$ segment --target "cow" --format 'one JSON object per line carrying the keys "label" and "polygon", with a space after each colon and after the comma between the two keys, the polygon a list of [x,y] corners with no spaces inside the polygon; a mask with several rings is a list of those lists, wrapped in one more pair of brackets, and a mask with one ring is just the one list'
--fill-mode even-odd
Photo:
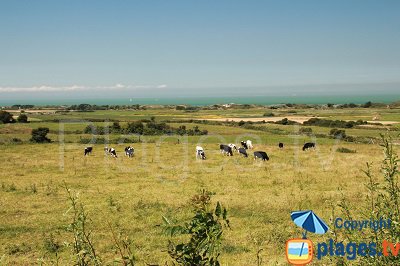
{"label": "cow", "polygon": [[316,144],[312,142],[307,142],[309,143],[305,143],[302,149],[304,151],[305,151],[311,148],[315,148]]}
{"label": "cow", "polygon": [[238,150],[235,144],[229,143],[228,146],[231,147],[232,151],[234,151],[232,150],[238,151]]}
{"label": "cow", "polygon": [[204,150],[201,146],[196,146],[196,159],[200,159],[205,160],[206,158]]}
{"label": "cow", "polygon": [[248,149],[247,143],[245,141],[241,141],[241,144],[244,149]]}
{"label": "cow", "polygon": [[115,158],[117,158],[116,150],[113,148],[111,148],[105,147],[104,150],[106,154],[106,155],[110,155]]}
{"label": "cow", "polygon": [[248,140],[247,139],[246,144],[248,148],[249,149],[253,149],[252,141]]}
{"label": "cow", "polygon": [[278,145],[280,149],[283,149],[284,148],[284,144],[280,142]]}
{"label": "cow", "polygon": [[259,158],[263,161],[268,161],[269,159],[269,158],[266,152],[260,151],[255,151],[254,154],[254,159],[255,161],[258,157]]}
{"label": "cow", "polygon": [[222,153],[224,153],[224,149],[225,147],[229,147],[229,146],[224,144],[220,144],[219,146],[221,154]]}
{"label": "cow", "polygon": [[252,141],[248,140],[246,141],[241,141],[241,144],[243,148],[247,149],[251,149],[253,148]]}
{"label": "cow", "polygon": [[130,146],[129,146],[125,148],[125,155],[129,157],[130,158],[134,156],[134,148]]}
{"label": "cow", "polygon": [[220,144],[220,147],[221,153],[225,154],[229,156],[233,156],[232,148],[230,146],[222,144]]}
{"label": "cow", "polygon": [[249,157],[248,156],[246,149],[241,147],[241,148],[238,149],[239,154],[241,154],[245,157]]}
{"label": "cow", "polygon": [[89,155],[90,155],[93,149],[92,147],[85,147],[84,152],[84,156]]}
{"label": "cow", "polygon": [[114,148],[110,148],[109,151],[109,155],[110,153],[112,157],[117,158],[116,150]]}

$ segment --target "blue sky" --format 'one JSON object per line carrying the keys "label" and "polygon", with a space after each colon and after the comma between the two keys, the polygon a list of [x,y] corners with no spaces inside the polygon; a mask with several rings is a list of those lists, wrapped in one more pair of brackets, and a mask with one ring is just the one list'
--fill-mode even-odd
{"label": "blue sky", "polygon": [[369,92],[398,93],[400,82],[400,1],[379,0],[311,1],[222,0],[216,1],[164,0],[120,1],[88,0],[82,1],[0,0],[0,98],[21,97],[22,93],[30,97],[74,96],[104,93],[110,96],[132,96],[142,97],[188,95],[212,96],[230,93],[240,95],[250,95],[322,93],[335,87],[339,93],[358,92]]}

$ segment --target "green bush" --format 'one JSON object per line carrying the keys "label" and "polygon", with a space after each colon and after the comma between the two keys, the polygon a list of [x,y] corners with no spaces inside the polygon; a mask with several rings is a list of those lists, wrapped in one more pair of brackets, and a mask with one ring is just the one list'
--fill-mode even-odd
{"label": "green bush", "polygon": [[334,128],[335,129],[331,129],[329,135],[335,138],[342,139],[346,139],[347,136],[346,135],[345,130],[341,130]]}
{"label": "green bush", "polygon": [[299,129],[299,133],[302,134],[308,135],[312,134],[313,130],[312,132],[312,128],[306,127],[302,127]]}
{"label": "green bush", "polygon": [[334,120],[315,118],[311,118],[303,123],[304,125],[313,126],[329,127],[344,128],[352,128],[355,126],[369,124],[365,121],[360,120],[356,121],[352,121]]}
{"label": "green bush", "polygon": [[170,236],[183,235],[187,235],[191,238],[186,242],[176,244],[170,239],[168,246],[168,252],[171,258],[179,265],[215,266],[219,266],[220,247],[222,239],[224,225],[229,227],[229,221],[227,218],[227,210],[221,206],[220,202],[217,202],[215,209],[211,209],[211,197],[213,193],[204,190],[199,194],[194,196],[191,201],[191,205],[195,214],[191,220],[181,225],[174,225],[165,217],[163,217],[165,225],[164,233]]}
{"label": "green bush", "polygon": [[20,123],[28,123],[28,119],[27,115],[23,114],[20,114],[17,119],[17,122]]}
{"label": "green bush", "polygon": [[293,121],[286,118],[282,118],[284,119],[275,122],[275,124],[288,125],[295,125],[300,123]]}
{"label": "green bush", "polygon": [[275,115],[275,114],[271,112],[267,112],[262,115],[265,117],[274,117]]}
{"label": "green bush", "polygon": [[5,111],[0,111],[0,123],[6,124],[9,123],[15,123],[15,121],[13,117],[9,112]]}
{"label": "green bush", "polygon": [[356,153],[356,150],[352,150],[344,147],[341,147],[336,150],[336,151],[342,153]]}
{"label": "green bush", "polygon": [[48,138],[47,139],[47,135],[49,132],[49,128],[41,127],[40,127],[36,129],[33,129],[31,134],[32,136],[30,140],[31,141],[37,143],[47,143],[52,141]]}
{"label": "green bush", "polygon": [[[367,178],[367,183],[359,188],[365,187],[367,196],[365,201],[361,200],[356,205],[358,216],[355,215],[349,203],[344,196],[339,204],[340,209],[343,219],[351,220],[357,217],[357,220],[384,220],[391,219],[391,229],[381,227],[376,230],[363,230],[363,232],[351,230],[341,230],[340,233],[337,229],[333,231],[336,244],[347,240],[356,243],[369,243],[373,242],[377,244],[376,249],[377,253],[383,252],[381,243],[385,240],[394,243],[399,242],[400,230],[400,198],[399,173],[398,164],[400,161],[391,141],[382,136],[382,145],[384,152],[384,158],[381,165],[382,178],[378,178],[374,175],[371,168],[371,164],[367,163],[366,170],[363,171]],[[358,265],[399,265],[398,257],[394,256],[359,256]],[[343,258],[339,258],[336,265],[345,265]],[[334,205],[332,206],[334,218],[336,217]],[[363,191],[359,191],[360,195],[364,195]]]}

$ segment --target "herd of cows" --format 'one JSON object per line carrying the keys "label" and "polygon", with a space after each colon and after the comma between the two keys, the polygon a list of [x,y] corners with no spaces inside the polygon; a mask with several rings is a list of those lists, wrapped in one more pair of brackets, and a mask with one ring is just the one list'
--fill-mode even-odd
{"label": "herd of cows", "polygon": [[[229,156],[233,156],[234,150],[244,157],[248,157],[247,151],[254,148],[253,147],[251,139],[246,141],[241,141],[241,147],[237,148],[237,146],[231,143],[226,145],[221,143],[219,147],[221,154]],[[255,160],[260,159],[263,161],[268,161],[269,158],[266,152],[262,151],[254,151],[253,154]],[[200,146],[196,146],[196,159],[200,159],[205,160],[206,158],[205,150]],[[114,148],[105,147],[104,150],[105,154],[115,158],[117,158],[117,154]],[[124,148],[125,154],[130,158],[134,156],[134,148],[130,146]],[[305,151],[311,148],[315,148],[316,144],[313,142],[309,142],[304,144],[302,150]],[[94,147],[85,147],[84,152],[84,157],[92,153]],[[282,149],[284,148],[284,144],[280,142],[278,145],[279,148]]]}

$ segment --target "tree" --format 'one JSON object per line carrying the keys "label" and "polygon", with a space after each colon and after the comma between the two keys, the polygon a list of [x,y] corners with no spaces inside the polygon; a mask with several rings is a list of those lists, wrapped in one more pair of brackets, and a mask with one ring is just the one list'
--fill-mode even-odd
{"label": "tree", "polygon": [[136,122],[128,123],[127,130],[128,133],[143,134],[144,128],[144,127],[143,123],[139,121],[134,121]]}
{"label": "tree", "polygon": [[27,115],[23,114],[20,114],[17,119],[17,122],[22,123],[28,123],[28,119]]}
{"label": "tree", "polygon": [[32,136],[30,140],[30,141],[38,143],[42,143],[51,142],[51,141],[48,137],[47,139],[47,135],[49,132],[49,128],[41,127],[40,127],[36,129],[33,129],[31,134]]}
{"label": "tree", "polygon": [[119,133],[121,131],[121,127],[119,123],[120,122],[113,122],[113,123],[111,127],[111,132]]}
{"label": "tree", "polygon": [[0,111],[0,123],[5,123],[3,124],[10,123],[15,123],[15,121],[13,117],[9,112],[5,111]]}
{"label": "tree", "polygon": [[370,108],[372,106],[372,102],[370,101],[367,102],[361,106],[364,108]]}

